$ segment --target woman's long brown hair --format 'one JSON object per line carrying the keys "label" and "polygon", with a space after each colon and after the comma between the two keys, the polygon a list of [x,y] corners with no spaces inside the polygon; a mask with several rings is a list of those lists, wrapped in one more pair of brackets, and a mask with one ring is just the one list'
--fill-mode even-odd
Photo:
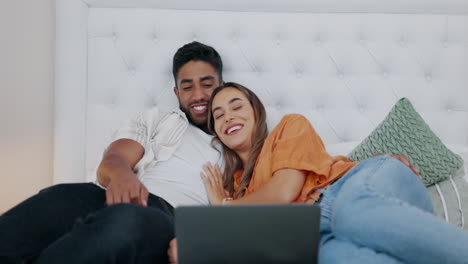
{"label": "woman's long brown hair", "polygon": [[[235,82],[228,82],[223,85],[215,89],[212,93],[208,108],[208,130],[215,136],[212,141],[213,147],[217,142],[221,143],[225,162],[225,168],[223,174],[224,187],[235,199],[243,196],[250,182],[255,167],[256,161],[260,153],[268,133],[265,108],[259,98],[249,89]],[[255,120],[255,127],[251,137],[252,146],[246,163],[244,168],[240,157],[235,152],[222,143],[215,131],[214,124],[215,121],[212,112],[212,104],[213,100],[217,94],[227,88],[234,88],[244,93],[253,108]],[[234,173],[243,168],[243,174],[242,174],[240,183],[236,192],[234,194]]]}

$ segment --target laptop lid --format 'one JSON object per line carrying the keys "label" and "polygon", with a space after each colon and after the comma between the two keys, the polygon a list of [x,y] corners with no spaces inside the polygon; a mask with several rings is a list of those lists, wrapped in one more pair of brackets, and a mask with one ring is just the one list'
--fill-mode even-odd
{"label": "laptop lid", "polygon": [[200,206],[184,207],[175,208],[175,223],[179,263],[183,264],[210,263],[304,263],[312,264],[317,262],[319,240],[320,210],[319,205],[293,204],[285,205],[260,205],[214,206],[204,207]]}

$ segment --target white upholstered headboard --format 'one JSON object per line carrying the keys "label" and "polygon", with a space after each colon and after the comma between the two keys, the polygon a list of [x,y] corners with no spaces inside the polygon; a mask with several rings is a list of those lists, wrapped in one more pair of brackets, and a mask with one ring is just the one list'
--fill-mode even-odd
{"label": "white upholstered headboard", "polygon": [[76,182],[94,180],[96,167],[114,129],[133,113],[155,105],[166,109],[178,105],[172,90],[171,62],[174,52],[185,43],[195,40],[211,45],[219,51],[225,64],[224,80],[240,82],[257,92],[266,105],[271,126],[285,113],[298,112],[308,117],[323,138],[330,151],[345,154],[368,134],[384,117],[399,97],[407,97],[444,142],[467,159],[468,137],[468,4],[465,0],[361,0],[349,1],[327,0],[246,0],[230,1],[208,0],[199,1],[183,0],[172,1],[162,0],[58,0],[56,10],[57,14],[54,182]]}

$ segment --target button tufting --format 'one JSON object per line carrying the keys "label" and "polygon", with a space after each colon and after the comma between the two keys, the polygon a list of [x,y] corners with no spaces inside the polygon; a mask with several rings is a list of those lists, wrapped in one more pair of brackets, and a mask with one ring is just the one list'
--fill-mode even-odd
{"label": "button tufting", "polygon": [[448,48],[449,44],[448,45],[448,41],[444,41],[443,46],[444,48]]}
{"label": "button tufting", "polygon": [[400,40],[399,44],[400,42],[400,46],[404,47],[406,45],[406,41],[403,39],[401,40]]}
{"label": "button tufting", "polygon": [[383,78],[385,78],[385,80],[388,76],[388,72],[384,71],[382,73]]}
{"label": "button tufting", "polygon": [[318,46],[320,46],[322,42],[320,38],[317,38],[315,41],[315,45]]}
{"label": "button tufting", "polygon": [[452,112],[452,108],[448,107],[447,108],[447,112],[450,113]]}
{"label": "button tufting", "polygon": [[296,77],[299,78],[303,77],[302,76],[302,73],[299,71],[296,72]]}
{"label": "button tufting", "polygon": [[344,74],[343,73],[339,73],[338,78],[340,79],[344,79]]}
{"label": "button tufting", "polygon": [[431,80],[432,82],[432,76],[430,74],[426,74],[426,80],[430,82]]}
{"label": "button tufting", "polygon": [[282,109],[280,108],[282,108],[280,103],[277,103],[275,106],[275,107],[278,111]]}
{"label": "button tufting", "polygon": [[118,38],[116,33],[113,33],[112,36],[112,40],[114,41],[118,40],[116,39]]}

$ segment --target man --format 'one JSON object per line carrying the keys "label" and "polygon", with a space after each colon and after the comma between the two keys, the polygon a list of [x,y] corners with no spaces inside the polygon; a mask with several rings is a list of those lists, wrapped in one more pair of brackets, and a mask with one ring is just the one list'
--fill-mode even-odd
{"label": "man", "polygon": [[131,120],[116,133],[115,140],[107,149],[97,171],[98,181],[105,189],[91,183],[57,185],[46,189],[18,205],[0,217],[0,263],[166,263],[169,240],[174,237],[172,209],[180,205],[209,204],[203,183],[198,175],[204,163],[220,161],[219,153],[210,147],[211,136],[207,134],[207,107],[212,91],[222,83],[222,62],[220,56],[213,48],[197,42],[192,42],[182,47],[176,52],[173,62],[173,73],[176,85],[174,91],[181,107],[165,114],[155,107],[138,115]]}

